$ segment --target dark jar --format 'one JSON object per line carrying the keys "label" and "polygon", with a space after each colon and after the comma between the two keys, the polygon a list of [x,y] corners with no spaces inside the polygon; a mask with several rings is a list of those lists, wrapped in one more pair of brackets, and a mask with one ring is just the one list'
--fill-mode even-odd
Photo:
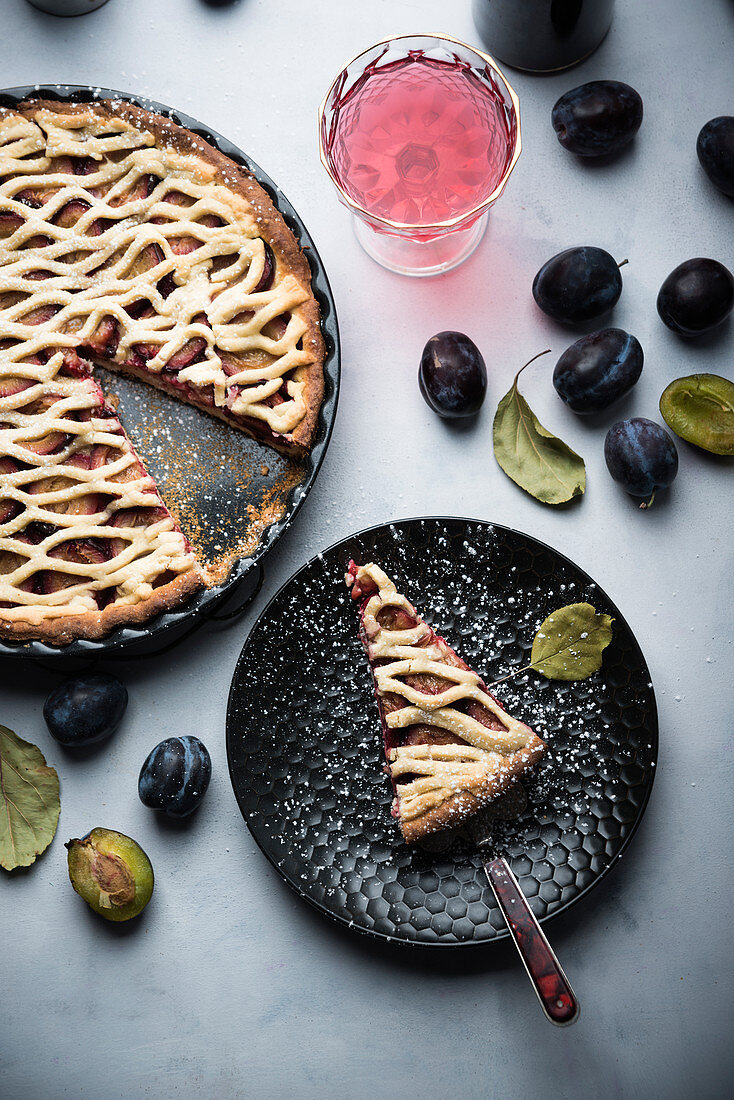
{"label": "dark jar", "polygon": [[105,4],[108,0],[28,0],[33,6],[49,14],[65,17],[81,15],[94,11]]}
{"label": "dark jar", "polygon": [[583,60],[599,46],[609,29],[612,20],[614,0],[473,0],[474,21],[487,51],[498,60],[514,68],[535,72],[548,72],[567,68]]}

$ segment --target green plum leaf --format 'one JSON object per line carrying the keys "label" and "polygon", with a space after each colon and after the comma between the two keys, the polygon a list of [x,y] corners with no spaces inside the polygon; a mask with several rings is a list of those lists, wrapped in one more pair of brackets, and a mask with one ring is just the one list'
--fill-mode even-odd
{"label": "green plum leaf", "polygon": [[496,459],[506,474],[522,488],[539,501],[554,505],[564,503],[585,493],[586,477],[584,460],[566,444],[547,430],[539,421],[518,389],[518,378],[529,362],[516,374],[512,387],[499,403],[493,423],[493,442]]}
{"label": "green plum leaf", "polygon": [[601,668],[603,650],[611,643],[613,618],[597,611],[589,603],[578,603],[559,608],[544,620],[534,638],[531,653],[531,667],[549,679],[572,681],[585,679]]}
{"label": "green plum leaf", "polygon": [[681,438],[707,451],[722,455],[734,455],[734,382],[721,376],[710,374],[696,374],[676,379],[664,390],[659,405],[662,416],[671,429]]}
{"label": "green plum leaf", "polygon": [[46,849],[55,835],[60,811],[59,780],[56,770],[48,765],[38,746],[23,740],[5,726],[0,725],[0,865],[7,870],[28,866]]}

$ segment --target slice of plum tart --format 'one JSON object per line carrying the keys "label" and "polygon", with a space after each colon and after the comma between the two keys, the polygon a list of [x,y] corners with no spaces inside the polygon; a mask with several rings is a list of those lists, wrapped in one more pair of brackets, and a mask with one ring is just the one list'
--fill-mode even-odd
{"label": "slice of plum tart", "polygon": [[358,565],[351,560],[345,580],[360,608],[360,635],[371,668],[382,729],[387,768],[394,790],[392,810],[409,845],[441,830],[459,825],[505,791],[542,757],[546,744],[524,723],[508,714],[477,674],[439,637],[377,564]]}

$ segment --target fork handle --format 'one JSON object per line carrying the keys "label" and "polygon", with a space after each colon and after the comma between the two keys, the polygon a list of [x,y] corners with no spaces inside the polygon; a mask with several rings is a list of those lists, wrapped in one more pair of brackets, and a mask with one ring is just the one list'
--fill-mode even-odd
{"label": "fork handle", "polygon": [[510,867],[502,856],[484,862],[484,868],[511,935],[546,1016],[554,1024],[561,1026],[570,1024],[578,1018],[579,1004],[564,972],[536,919]]}

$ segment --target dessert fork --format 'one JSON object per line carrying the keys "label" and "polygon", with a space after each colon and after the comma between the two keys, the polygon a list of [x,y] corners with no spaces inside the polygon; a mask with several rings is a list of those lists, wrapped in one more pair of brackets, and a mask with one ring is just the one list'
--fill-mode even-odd
{"label": "dessert fork", "polygon": [[493,825],[495,821],[517,818],[525,807],[527,801],[523,787],[517,784],[497,800],[482,813],[467,823],[472,838],[479,850],[487,878],[544,1013],[552,1024],[563,1026],[573,1023],[579,1016],[579,1003],[561,966],[504,856],[496,850],[493,837]]}

